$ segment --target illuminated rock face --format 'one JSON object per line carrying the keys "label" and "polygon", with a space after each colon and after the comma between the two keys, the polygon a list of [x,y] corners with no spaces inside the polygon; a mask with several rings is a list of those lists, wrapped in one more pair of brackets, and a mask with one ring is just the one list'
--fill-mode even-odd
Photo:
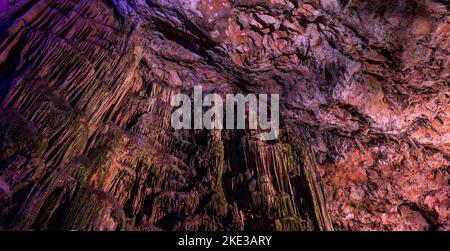
{"label": "illuminated rock face", "polygon": [[[0,0],[0,229],[155,230],[449,230],[450,102],[450,23],[448,1],[361,1],[216,0],[210,1],[197,0],[99,1],[26,0],[9,2]],[[205,91],[220,93],[275,93],[281,96],[281,135],[277,142],[264,142],[257,139],[253,131],[174,131],[171,127],[171,97],[181,92],[190,94],[196,85],[202,85]]]}

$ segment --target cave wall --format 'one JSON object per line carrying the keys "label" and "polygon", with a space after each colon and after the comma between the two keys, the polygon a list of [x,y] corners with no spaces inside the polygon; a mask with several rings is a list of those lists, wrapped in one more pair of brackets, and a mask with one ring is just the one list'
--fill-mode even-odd
{"label": "cave wall", "polygon": [[[450,97],[450,22],[448,1],[366,1],[210,0],[93,1],[89,0],[0,1],[0,228],[22,230],[380,230],[449,230]],[[279,93],[281,98],[281,136],[276,142],[263,142],[251,130],[172,130],[170,123],[172,109],[170,99],[178,93],[191,94],[195,85],[201,85],[206,93]]]}

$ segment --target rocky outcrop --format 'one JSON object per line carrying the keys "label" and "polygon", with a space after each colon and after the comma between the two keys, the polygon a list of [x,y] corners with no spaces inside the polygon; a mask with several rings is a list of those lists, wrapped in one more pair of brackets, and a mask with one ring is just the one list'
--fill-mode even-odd
{"label": "rocky outcrop", "polygon": [[[0,225],[2,229],[73,230],[449,230],[450,92],[450,22],[448,1],[405,1],[324,0],[318,1],[256,0],[251,1],[201,0],[98,1],[88,0],[25,0],[9,2],[0,1]],[[206,92],[227,93],[279,93],[281,98],[281,135],[278,141],[263,142],[250,130],[173,130],[170,124],[172,109],[169,101],[177,93],[191,94],[195,85],[201,85]]]}

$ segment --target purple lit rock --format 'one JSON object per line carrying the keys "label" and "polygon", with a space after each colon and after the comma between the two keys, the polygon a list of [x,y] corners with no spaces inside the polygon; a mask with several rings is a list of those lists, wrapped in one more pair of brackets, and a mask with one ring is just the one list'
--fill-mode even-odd
{"label": "purple lit rock", "polygon": [[[19,230],[349,230],[449,230],[450,103],[449,14],[445,1],[362,1],[300,1],[274,0],[231,1],[221,0],[79,1],[18,1],[12,6],[0,0],[0,228]],[[191,93],[195,85],[201,85],[206,92],[227,93],[278,93],[281,98],[281,137],[275,142],[260,141],[251,130],[197,130],[175,131],[170,127],[171,112],[170,100],[177,93]]]}

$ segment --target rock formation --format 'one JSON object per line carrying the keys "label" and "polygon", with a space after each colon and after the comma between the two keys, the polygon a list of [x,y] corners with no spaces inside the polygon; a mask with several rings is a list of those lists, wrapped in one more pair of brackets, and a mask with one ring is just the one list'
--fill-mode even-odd
{"label": "rock formation", "polygon": [[[10,1],[0,0],[0,229],[9,230],[370,230],[450,230],[449,187],[450,152],[450,0],[208,0],[26,0]],[[170,124],[172,110],[170,99],[177,93],[191,94],[195,85],[201,85],[206,92],[226,93],[280,93],[281,133],[278,141],[263,142],[250,130],[173,130]]]}

